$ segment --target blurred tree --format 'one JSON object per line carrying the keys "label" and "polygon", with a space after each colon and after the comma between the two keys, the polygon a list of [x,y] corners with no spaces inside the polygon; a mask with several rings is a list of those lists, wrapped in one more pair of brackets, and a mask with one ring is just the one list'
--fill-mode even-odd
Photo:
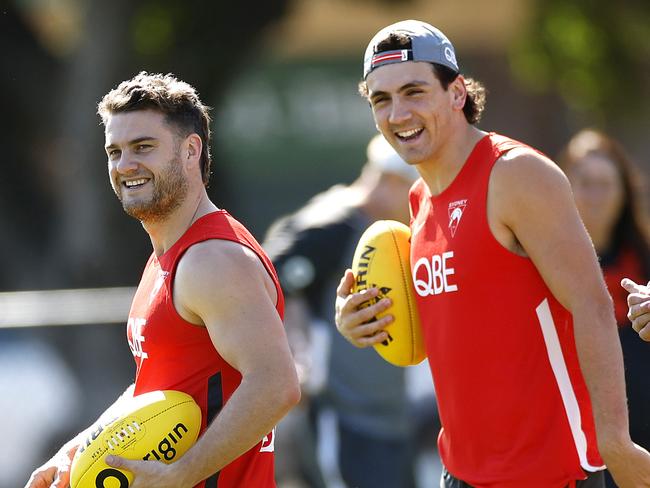
{"label": "blurred tree", "polygon": [[0,51],[0,107],[3,115],[0,119],[0,146],[2,150],[2,175],[0,183],[0,261],[2,268],[0,275],[0,287],[21,286],[26,269],[35,264],[31,258],[42,253],[49,234],[52,212],[53,194],[49,191],[46,174],[39,170],[37,162],[49,149],[48,124],[39,123],[38,114],[52,112],[52,99],[44,96],[44,80],[52,81],[61,64],[38,41],[23,18],[9,5],[0,8],[0,45],[5,46]]}
{"label": "blurred tree", "polygon": [[517,79],[531,90],[539,92],[557,90],[571,107],[604,125],[612,118],[644,113],[650,79],[650,2],[643,0],[623,0],[616,2],[605,0],[537,0],[530,26],[525,29],[520,40],[512,46],[510,55],[512,71]]}

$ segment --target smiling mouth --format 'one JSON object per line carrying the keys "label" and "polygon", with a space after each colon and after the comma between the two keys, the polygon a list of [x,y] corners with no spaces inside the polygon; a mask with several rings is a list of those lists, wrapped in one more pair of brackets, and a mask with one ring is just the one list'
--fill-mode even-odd
{"label": "smiling mouth", "polygon": [[417,128],[419,129],[414,129],[397,132],[395,134],[398,139],[402,141],[410,141],[417,138],[423,131],[423,128]]}
{"label": "smiling mouth", "polygon": [[148,182],[148,179],[142,179],[123,181],[122,184],[123,186],[129,189],[139,188]]}

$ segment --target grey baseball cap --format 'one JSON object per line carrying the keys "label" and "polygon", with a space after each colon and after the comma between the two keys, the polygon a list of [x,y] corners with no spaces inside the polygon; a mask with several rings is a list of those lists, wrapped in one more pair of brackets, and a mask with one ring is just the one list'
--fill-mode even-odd
{"label": "grey baseball cap", "polygon": [[[389,64],[407,61],[416,61],[434,63],[448,67],[454,71],[459,72],[454,48],[450,41],[440,30],[425,22],[414,20],[405,20],[390,25],[382,29],[372,38],[365,51],[363,79],[367,78],[368,74],[378,67]],[[392,33],[404,34],[411,39],[411,49],[403,49],[378,52],[377,45]]]}

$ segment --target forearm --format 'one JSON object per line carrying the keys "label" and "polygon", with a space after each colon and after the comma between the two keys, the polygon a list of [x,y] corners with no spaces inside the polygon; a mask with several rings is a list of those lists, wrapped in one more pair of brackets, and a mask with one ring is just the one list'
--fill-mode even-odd
{"label": "forearm", "polygon": [[117,413],[122,404],[133,396],[134,385],[132,384],[126,389],[124,393],[99,416],[97,420],[90,425],[61,447],[55,456],[59,456],[62,454],[76,451],[77,447],[86,440],[89,435],[95,430],[101,426],[104,426],[111,421],[117,416]]}
{"label": "forearm", "polygon": [[72,460],[79,446],[87,441],[88,436],[100,425],[104,425],[108,421],[115,415],[115,412],[121,403],[132,396],[133,386],[130,386],[99,418],[99,419],[62,446],[51,458],[33,472],[27,483],[26,488],[42,488],[46,486],[58,487],[68,486],[69,480],[69,473]]}
{"label": "forearm", "polygon": [[178,461],[171,466],[180,473],[184,486],[193,486],[217,472],[251,448],[273,429],[278,422],[296,402],[292,393],[292,387],[284,382],[275,380],[272,375],[260,374],[244,377],[240,385],[194,446]]}
{"label": "forearm", "polygon": [[591,399],[599,447],[604,457],[618,446],[630,442],[629,433],[628,414],[622,353],[612,309],[606,304],[596,308],[592,307],[584,313],[574,313],[574,325],[576,345],[581,368]]}

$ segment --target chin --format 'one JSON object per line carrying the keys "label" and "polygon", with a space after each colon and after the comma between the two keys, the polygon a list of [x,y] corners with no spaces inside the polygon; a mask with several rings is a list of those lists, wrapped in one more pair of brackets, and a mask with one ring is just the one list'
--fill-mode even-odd
{"label": "chin", "polygon": [[424,162],[427,159],[420,152],[416,151],[409,151],[405,152],[397,152],[403,160],[410,165],[418,165]]}
{"label": "chin", "polygon": [[147,206],[140,203],[130,202],[123,202],[123,209],[126,214],[134,218],[142,221],[150,219],[152,213]]}
{"label": "chin", "polygon": [[130,216],[143,222],[151,223],[165,221],[174,211],[180,207],[182,200],[154,200],[152,201],[134,203],[130,205],[123,205],[125,212]]}

